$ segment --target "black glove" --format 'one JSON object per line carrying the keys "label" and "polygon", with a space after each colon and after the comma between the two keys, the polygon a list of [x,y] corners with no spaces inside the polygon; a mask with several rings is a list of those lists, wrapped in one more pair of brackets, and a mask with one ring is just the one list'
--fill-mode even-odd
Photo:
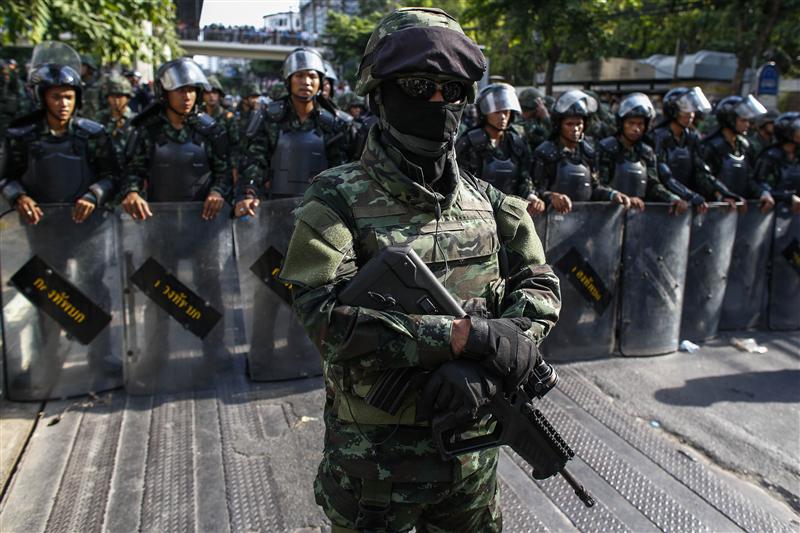
{"label": "black glove", "polygon": [[488,374],[478,363],[462,360],[454,360],[443,364],[436,371],[432,372],[423,388],[417,407],[416,417],[418,421],[431,420],[435,414],[442,413],[454,414],[459,423],[467,423],[475,419],[477,411],[480,407],[489,403],[498,390],[499,386],[498,379]]}
{"label": "black glove", "polygon": [[528,318],[515,318],[491,319],[471,318],[471,326],[464,353],[467,358],[478,360],[486,368],[503,378],[504,390],[510,393],[527,381],[533,369],[541,359],[536,344],[522,333],[531,327],[532,321]]}

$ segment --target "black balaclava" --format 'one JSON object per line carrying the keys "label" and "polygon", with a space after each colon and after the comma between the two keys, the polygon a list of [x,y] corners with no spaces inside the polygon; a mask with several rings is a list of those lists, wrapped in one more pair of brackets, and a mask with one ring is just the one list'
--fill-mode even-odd
{"label": "black balaclava", "polygon": [[381,85],[380,103],[382,138],[398,149],[407,160],[421,168],[426,182],[432,185],[444,172],[448,152],[454,147],[465,102],[455,104],[444,102],[433,102],[416,99],[405,94],[394,81],[388,81]]}

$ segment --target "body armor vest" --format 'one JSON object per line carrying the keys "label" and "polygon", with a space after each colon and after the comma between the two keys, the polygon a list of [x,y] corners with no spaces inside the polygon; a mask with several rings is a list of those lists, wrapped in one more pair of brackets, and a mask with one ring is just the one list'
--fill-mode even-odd
{"label": "body armor vest", "polygon": [[674,145],[667,150],[667,162],[669,167],[672,172],[674,178],[678,179],[682,183],[688,186],[692,178],[693,168],[692,154],[688,146],[681,147]]}
{"label": "body armor vest", "polygon": [[481,179],[493,185],[494,187],[507,194],[516,194],[513,186],[517,167],[512,158],[504,159],[496,159],[490,155],[488,158],[484,159],[481,176]]}
{"label": "body armor vest", "polygon": [[748,171],[746,159],[744,154],[738,156],[729,151],[722,159],[722,163],[719,178],[733,193],[741,196],[745,195],[748,177]]}
{"label": "body armor vest", "polygon": [[568,159],[562,159],[556,163],[556,176],[552,191],[569,196],[572,201],[587,201],[591,199],[592,190],[590,169],[585,164],[581,163],[576,164]]}
{"label": "body armor vest", "polygon": [[28,151],[28,167],[20,182],[32,198],[39,203],[71,203],[87,192],[88,188],[94,181],[94,174],[89,166],[85,144],[68,134],[55,142],[37,141],[31,144]]}
{"label": "body armor vest", "polygon": [[794,162],[784,165],[781,170],[780,176],[779,189],[790,191],[795,191],[796,195],[800,190],[800,163],[796,159]]}
{"label": "body armor vest", "polygon": [[646,165],[640,161],[623,160],[617,163],[614,173],[614,177],[611,186],[618,191],[629,196],[644,198],[646,194],[647,186],[647,180]]}
{"label": "body armor vest", "polygon": [[321,134],[315,130],[302,131],[298,130],[280,131],[277,144],[271,158],[270,171],[271,175],[270,194],[274,195],[295,196],[302,196],[315,175],[328,168],[328,163],[325,148],[325,141]]}
{"label": "body armor vest", "polygon": [[208,159],[203,142],[198,143],[193,138],[184,143],[180,143],[167,139],[156,142],[153,148],[149,172],[150,178],[148,189],[148,200],[156,202],[179,202],[202,201],[207,197],[211,173]]}

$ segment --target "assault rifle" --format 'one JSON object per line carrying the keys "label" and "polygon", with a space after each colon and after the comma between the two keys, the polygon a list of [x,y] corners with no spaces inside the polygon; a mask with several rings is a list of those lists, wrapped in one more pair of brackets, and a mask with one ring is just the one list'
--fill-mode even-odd
{"label": "assault rifle", "polygon": [[[507,444],[532,467],[532,476],[536,479],[545,479],[560,473],[587,507],[592,507],[596,502],[589,493],[566,469],[566,463],[574,457],[575,453],[539,410],[533,406],[533,399],[542,397],[557,384],[558,377],[553,367],[543,361],[535,367],[532,378],[512,394],[498,393],[489,404],[481,408],[476,419],[494,425],[490,434],[464,439],[464,434],[473,429],[474,421],[466,426],[458,422],[452,412],[435,415],[432,425],[434,440],[441,455],[446,461],[460,454]],[[467,316],[459,304],[441,284],[426,265],[410,247],[390,246],[369,261],[348,284],[338,297],[342,304],[386,311],[392,310],[410,314],[432,314],[449,315],[461,318]],[[427,373],[415,368],[386,370],[369,391],[365,399],[369,404],[392,414],[396,414],[410,388],[419,383]]]}

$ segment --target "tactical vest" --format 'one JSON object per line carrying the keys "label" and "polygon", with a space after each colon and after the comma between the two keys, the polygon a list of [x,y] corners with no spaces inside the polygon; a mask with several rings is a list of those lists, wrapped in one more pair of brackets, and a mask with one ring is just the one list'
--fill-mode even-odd
{"label": "tactical vest", "polygon": [[667,150],[667,163],[672,173],[674,178],[678,179],[682,184],[689,186],[692,178],[693,168],[692,154],[688,146],[681,147],[674,144]]}
{"label": "tactical vest", "polygon": [[28,149],[28,167],[20,181],[30,196],[39,203],[71,203],[85,193],[94,181],[94,174],[89,165],[86,140],[80,137],[81,131],[77,129],[74,134],[64,136],[53,141],[40,139],[31,143]]}
{"label": "tactical vest", "polygon": [[591,172],[588,166],[582,163],[574,163],[568,158],[563,158],[556,163],[556,177],[551,191],[568,195],[573,202],[580,201],[590,201],[592,192],[591,183]]}
{"label": "tactical vest", "polygon": [[748,177],[748,171],[746,159],[744,154],[737,156],[730,151],[722,157],[722,163],[719,178],[733,193],[741,196],[745,195]]}
{"label": "tactical vest", "polygon": [[206,198],[210,182],[211,172],[205,146],[206,141],[198,134],[194,135],[183,144],[170,139],[164,134],[158,134],[151,153],[149,173],[148,200],[155,202],[181,202],[202,201]]}
{"label": "tactical vest", "polygon": [[280,131],[277,143],[272,155],[270,166],[271,179],[270,194],[288,196],[302,196],[315,175],[328,168],[328,163],[325,148],[325,141],[321,133],[316,129],[303,131],[286,129]]}
{"label": "tactical vest", "polygon": [[778,187],[779,189],[789,191],[795,191],[795,195],[800,192],[800,163],[796,159],[794,162],[786,164],[781,168],[780,179]]}
{"label": "tactical vest", "polygon": [[640,198],[644,198],[646,194],[647,184],[647,180],[646,165],[641,161],[632,161],[625,159],[617,163],[614,172],[614,178],[611,185],[616,190],[626,195]]}
{"label": "tactical vest", "polygon": [[492,156],[484,159],[481,178],[506,194],[516,194],[513,185],[517,167],[512,158],[504,159],[497,159]]}

